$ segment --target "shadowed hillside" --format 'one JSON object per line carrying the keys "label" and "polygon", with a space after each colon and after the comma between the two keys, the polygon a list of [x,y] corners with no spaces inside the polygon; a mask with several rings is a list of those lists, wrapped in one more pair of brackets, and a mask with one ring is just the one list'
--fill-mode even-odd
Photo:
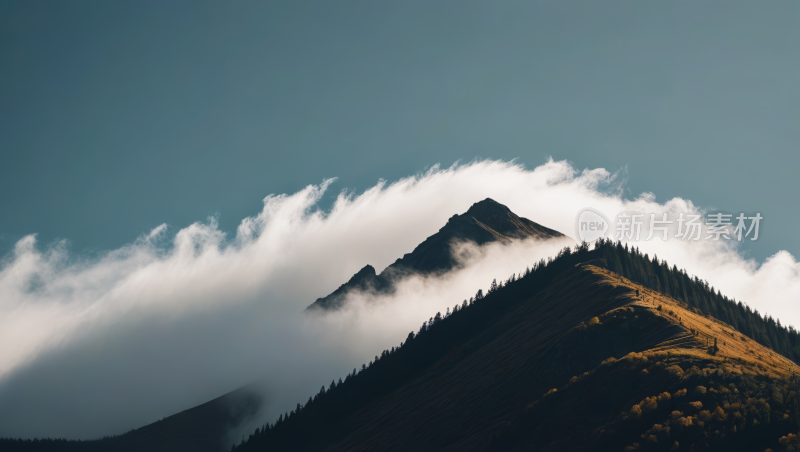
{"label": "shadowed hillside", "polygon": [[[591,252],[586,244],[562,250],[555,259],[537,262],[533,267],[455,305],[451,313],[434,317],[400,344],[316,394],[290,412],[258,429],[236,451],[441,450],[628,450],[792,450],[798,443],[798,366],[775,350],[796,353],[797,331],[784,328],[716,292],[708,284],[648,256],[609,241],[599,241]],[[128,434],[110,440],[76,443],[74,450],[99,450],[98,445],[112,446],[111,450],[159,450],[159,442],[148,449],[123,448]],[[39,443],[1,442],[8,450],[58,450]],[[642,285],[609,269],[616,269],[647,282]],[[208,440],[201,450],[216,450],[220,441]],[[711,313],[729,316],[722,321]],[[743,331],[759,333],[756,339]]]}
{"label": "shadowed hillside", "polygon": [[393,290],[395,281],[410,273],[429,274],[446,272],[458,265],[451,252],[451,245],[460,242],[471,242],[480,245],[497,241],[508,243],[514,240],[533,238],[544,240],[554,238],[566,238],[563,234],[516,215],[507,207],[488,198],[472,205],[463,215],[453,215],[439,231],[425,240],[411,252],[398,259],[378,275],[372,265],[367,265],[354,275],[349,281],[327,296],[316,300],[308,309],[334,309],[340,307],[350,291],[370,291],[378,293],[387,293]]}
{"label": "shadowed hillside", "polygon": [[246,386],[212,400],[145,426],[120,435],[89,441],[80,441],[59,439],[25,440],[0,439],[0,451],[60,451],[93,452],[110,451],[131,452],[140,451],[171,452],[175,451],[184,452],[219,451],[224,449],[222,442],[230,430],[246,419],[255,414],[262,401],[258,393]]}
{"label": "shadowed hillside", "polygon": [[[509,281],[505,287],[437,322],[343,383],[322,392],[299,411],[253,437],[236,450],[623,450],[716,450],[723,445],[730,451],[745,443],[748,448],[779,446],[779,438],[797,430],[796,384],[790,381],[798,367],[791,361],[757,343],[714,318],[689,309],[686,304],[632,282],[608,270],[583,263],[563,272],[538,294],[521,302],[515,299],[526,279]],[[406,375],[405,382],[393,384],[392,377],[416,365],[427,354],[424,370]],[[377,386],[371,400],[347,407],[360,396],[360,389]],[[572,261],[587,250],[559,260]]]}
{"label": "shadowed hillside", "polygon": [[679,301],[643,287],[607,270],[587,266],[586,268],[616,287],[627,288],[632,296],[628,303],[574,327],[561,339],[573,349],[589,348],[615,337],[621,337],[636,350],[624,355],[624,347],[615,350],[594,369],[574,375],[535,398],[523,411],[501,429],[488,450],[661,450],[764,450],[771,446],[776,450],[784,450],[779,439],[798,430],[797,366],[794,362],[751,340],[730,326]]}

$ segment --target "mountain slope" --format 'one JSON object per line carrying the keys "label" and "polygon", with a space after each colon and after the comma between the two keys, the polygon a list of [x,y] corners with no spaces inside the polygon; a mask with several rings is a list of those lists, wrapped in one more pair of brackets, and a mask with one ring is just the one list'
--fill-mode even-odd
{"label": "mountain slope", "polygon": [[472,205],[465,214],[452,216],[446,225],[415,248],[412,252],[405,255],[386,269],[396,272],[411,271],[428,273],[448,271],[457,264],[449,250],[453,241],[470,241],[480,245],[495,241],[508,242],[517,239],[535,238],[544,240],[552,238],[565,237],[560,232],[547,228],[527,219],[517,216],[507,207],[488,198]]}
{"label": "mountain slope", "polygon": [[[585,246],[562,250],[554,260],[541,261],[522,277],[513,276],[485,296],[477,296],[451,314],[409,336],[400,346],[383,352],[378,360],[323,390],[295,410],[260,429],[235,450],[305,451],[372,450],[693,450],[792,450],[800,416],[798,366],[774,350],[794,350],[798,338],[793,329],[762,329],[770,322],[720,295],[704,282],[610,241],[600,241],[592,252]],[[0,442],[0,450],[161,450],[164,440],[153,436],[143,449],[120,448],[122,436],[108,440],[74,443],[75,449],[49,448],[43,443]],[[203,437],[207,424],[198,423],[195,429],[186,428],[179,434]],[[649,282],[641,285],[608,269],[613,267]],[[207,439],[203,450],[218,450],[219,439]],[[173,419],[191,425],[186,411]],[[741,329],[753,330],[764,338],[755,340]],[[729,322],[720,321],[709,313],[728,316]]]}
{"label": "mountain slope", "polygon": [[[310,431],[303,431],[303,421],[313,425],[313,417],[296,416],[298,425],[280,424],[245,445],[241,450],[327,450],[596,450],[600,448],[671,448],[679,438],[686,442],[681,450],[712,450],[737,435],[744,443],[766,444],[761,451],[790,431],[797,416],[786,414],[797,409],[787,383],[798,367],[789,360],[746,338],[726,324],[688,309],[684,303],[640,286],[610,271],[590,265],[579,265],[560,275],[546,290],[523,302],[511,303],[515,282],[482,300],[480,304],[508,304],[478,332],[466,337],[413,378],[369,402],[333,424],[311,428],[317,439],[308,441]],[[400,349],[328,393],[325,397],[347,399],[348,384],[368,385],[369,373],[393,374],[378,367],[406,367],[410,359],[402,353],[421,355],[444,336],[458,336],[459,323],[472,323],[467,316],[488,314],[477,304],[455,314],[404,344]],[[719,348],[710,353],[705,341],[715,338]],[[665,431],[673,429],[671,437],[660,431],[648,434],[656,423]]]}
{"label": "mountain slope", "polygon": [[790,360],[753,341],[723,322],[689,308],[685,303],[638,285],[608,270],[586,267],[604,278],[607,284],[629,289],[631,300],[623,306],[604,313],[595,322],[580,324],[565,335],[562,342],[576,348],[585,347],[613,336],[623,336],[633,352],[621,357],[623,350],[619,348],[593,370],[554,385],[552,393],[538,397],[498,433],[490,450],[595,450],[599,448],[634,450],[764,450],[771,446],[778,450],[780,437],[797,430],[797,382],[793,377],[800,368]]}
{"label": "mountain slope", "polygon": [[158,452],[217,452],[230,447],[222,441],[233,427],[256,413],[262,401],[258,393],[249,386],[245,386],[197,406],[172,415],[163,419],[120,435],[89,441],[57,440],[24,440],[0,439],[0,451],[56,451],[99,452],[103,451],[126,452],[151,451]]}
{"label": "mountain slope", "polygon": [[371,291],[379,293],[392,292],[395,281],[410,273],[430,274],[447,272],[456,266],[457,262],[451,254],[451,245],[460,242],[472,242],[479,245],[497,241],[508,243],[514,240],[533,238],[544,240],[555,238],[566,238],[563,234],[516,215],[508,207],[488,198],[472,205],[463,215],[455,215],[435,234],[429,237],[415,248],[411,253],[406,254],[377,275],[372,265],[367,265],[358,272],[346,283],[327,296],[316,300],[308,309],[335,309],[342,306],[349,291]]}

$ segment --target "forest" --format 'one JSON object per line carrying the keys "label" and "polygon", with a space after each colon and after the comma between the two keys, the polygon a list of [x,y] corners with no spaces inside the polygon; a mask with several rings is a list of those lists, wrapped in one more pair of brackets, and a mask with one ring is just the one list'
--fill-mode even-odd
{"label": "forest", "polygon": [[265,424],[232,450],[261,450],[267,445],[278,448],[291,447],[302,449],[311,446],[315,438],[334,438],[338,433],[326,430],[339,430],[338,435],[343,436],[345,432],[338,428],[336,420],[348,416],[370,401],[408,381],[446,354],[451,348],[464,341],[502,312],[536,295],[561,273],[581,263],[587,263],[608,269],[642,285],[686,303],[690,307],[727,323],[758,342],[797,362],[800,355],[797,332],[793,327],[785,328],[777,321],[723,295],[705,281],[663,261],[618,242],[600,239],[592,247],[585,243],[564,248],[553,258],[537,262],[523,272],[511,275],[508,279],[492,282],[486,293],[480,288],[474,296],[425,321],[418,332],[411,332],[399,346],[384,351],[359,369],[355,369],[342,380],[332,381],[328,388],[323,387],[304,404],[298,403],[294,410],[280,416],[276,422]]}
{"label": "forest", "polygon": [[[527,269],[504,280],[493,281],[485,292],[480,288],[474,296],[432,316],[395,347],[385,350],[344,377],[336,379],[290,411],[280,415],[274,422],[266,423],[240,442],[229,446],[233,451],[267,450],[314,450],[344,437],[356,430],[358,426],[341,422],[368,404],[404,385],[428,369],[452,350],[477,335],[500,316],[521,303],[529,301],[567,270],[584,263],[606,268],[635,282],[685,303],[691,310],[715,317],[732,326],[761,344],[797,362],[800,352],[796,329],[783,327],[780,322],[723,295],[705,281],[663,261],[618,242],[600,239],[592,248],[586,243],[562,249],[555,257],[537,262]],[[107,450],[110,445],[115,450],[138,450],[126,437],[136,434],[135,430],[122,435],[90,441],[0,439],[0,448],[11,450]]]}

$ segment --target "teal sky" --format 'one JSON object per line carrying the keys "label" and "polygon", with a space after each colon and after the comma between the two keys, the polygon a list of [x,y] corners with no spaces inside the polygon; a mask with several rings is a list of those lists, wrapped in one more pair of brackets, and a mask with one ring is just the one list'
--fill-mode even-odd
{"label": "teal sky", "polygon": [[4,1],[0,5],[0,253],[5,253],[24,235],[37,232],[42,243],[65,237],[75,253],[92,253],[121,246],[163,222],[178,228],[218,213],[222,229],[232,231],[242,218],[259,212],[262,198],[271,193],[290,193],[328,177],[339,177],[333,189],[365,190],[382,178],[391,181],[442,164],[477,158],[516,159],[532,168],[548,158],[571,160],[579,168],[627,169],[629,197],[651,190],[660,202],[678,196],[729,211],[762,212],[762,239],[750,247],[751,256],[762,259],[783,248],[800,256],[797,234],[800,155],[800,2],[632,2],[445,2],[308,2]]}

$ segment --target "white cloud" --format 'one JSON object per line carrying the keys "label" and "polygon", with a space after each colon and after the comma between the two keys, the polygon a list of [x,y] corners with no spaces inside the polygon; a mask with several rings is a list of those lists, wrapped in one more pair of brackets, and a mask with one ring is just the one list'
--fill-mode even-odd
{"label": "white cloud", "polygon": [[[163,224],[127,246],[90,261],[69,256],[63,243],[37,248],[34,235],[21,239],[0,270],[0,435],[86,437],[120,433],[205,401],[265,374],[271,392],[265,416],[276,415],[307,399],[310,393],[404,339],[409,331],[418,329],[423,320],[487,286],[493,277],[505,277],[554,252],[557,245],[524,243],[511,247],[493,246],[476,255],[463,270],[441,280],[415,279],[404,282],[396,296],[373,303],[355,303],[352,308],[323,319],[300,315],[315,298],[327,295],[367,263],[380,270],[441,228],[452,214],[465,212],[473,203],[490,196],[519,215],[572,236],[576,212],[585,207],[594,207],[612,218],[621,210],[648,213],[698,211],[688,200],[673,199],[659,205],[649,192],[633,200],[622,200],[620,178],[602,169],[578,171],[566,162],[551,161],[530,171],[512,162],[484,161],[447,168],[434,167],[429,172],[392,183],[381,182],[359,195],[342,193],[327,213],[315,207],[332,180],[294,194],[266,197],[262,212],[241,222],[235,237],[226,237],[212,219],[183,228],[170,238]],[[792,255],[781,250],[761,265],[742,258],[735,248],[719,242],[650,241],[636,246],[707,280],[722,292],[781,319],[784,324],[799,325],[800,267]]]}

